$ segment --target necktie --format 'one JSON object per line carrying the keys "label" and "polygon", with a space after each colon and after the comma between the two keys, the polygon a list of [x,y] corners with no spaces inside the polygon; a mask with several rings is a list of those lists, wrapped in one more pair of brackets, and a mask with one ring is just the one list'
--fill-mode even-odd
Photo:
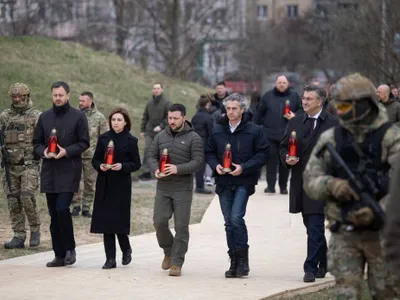
{"label": "necktie", "polygon": [[307,134],[309,137],[312,133],[314,129],[314,123],[316,119],[314,118],[310,118],[310,117],[306,120],[308,123],[308,129]]}

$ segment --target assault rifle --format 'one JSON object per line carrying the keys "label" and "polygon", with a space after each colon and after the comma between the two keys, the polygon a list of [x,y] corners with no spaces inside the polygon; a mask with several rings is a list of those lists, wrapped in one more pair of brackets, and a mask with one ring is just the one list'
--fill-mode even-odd
{"label": "assault rifle", "polygon": [[11,177],[9,167],[10,167],[9,156],[8,152],[5,146],[4,137],[4,132],[1,128],[0,130],[0,140],[1,158],[1,167],[4,168],[5,172],[6,181],[9,189],[9,192],[12,192],[11,185]]}
{"label": "assault rifle", "polygon": [[366,227],[373,230],[378,230],[383,228],[384,224],[385,214],[378,201],[373,198],[376,197],[376,186],[366,172],[363,172],[361,179],[357,178],[353,172],[349,168],[331,143],[328,142],[317,152],[316,157],[322,157],[325,150],[329,152],[334,163],[336,163],[347,175],[349,183],[352,189],[359,195],[360,199],[359,201],[354,201],[349,203],[349,205],[344,205],[345,209],[343,215],[345,221],[347,221],[347,213],[358,209],[362,207],[368,207],[373,211],[374,217],[372,224]]}

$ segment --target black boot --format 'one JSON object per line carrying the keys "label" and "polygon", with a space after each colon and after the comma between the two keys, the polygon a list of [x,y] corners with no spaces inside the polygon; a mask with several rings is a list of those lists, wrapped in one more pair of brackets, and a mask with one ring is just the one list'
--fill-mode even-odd
{"label": "black boot", "polygon": [[132,258],[131,253],[132,255],[132,249],[131,249],[127,250],[127,251],[123,253],[122,260],[122,265],[127,265],[131,262]]}
{"label": "black boot", "polygon": [[109,269],[116,268],[116,260],[114,259],[107,259],[105,263],[102,268],[103,269]]}
{"label": "black boot", "polygon": [[49,267],[61,267],[66,266],[65,261],[65,259],[61,257],[55,257],[52,261],[47,263],[46,266]]}
{"label": "black boot", "polygon": [[73,265],[76,261],[76,251],[74,250],[68,250],[67,252],[66,250],[65,264],[68,265]]}
{"label": "black boot", "polygon": [[10,241],[5,243],[4,246],[4,248],[9,249],[18,249],[23,248],[25,247],[24,242],[25,242],[25,238],[17,237],[13,237]]}
{"label": "black boot", "polygon": [[228,254],[230,258],[230,268],[225,273],[225,277],[228,278],[232,278],[236,277],[237,265],[237,258],[236,251],[234,250],[230,250],[229,249]]}
{"label": "black boot", "polygon": [[73,207],[73,208],[71,212],[71,216],[76,217],[74,216],[79,216],[80,210],[81,212],[81,208],[80,206],[77,206]]}
{"label": "black boot", "polygon": [[238,264],[236,273],[236,277],[239,277],[248,276],[250,269],[249,270],[248,253],[248,248],[242,248],[244,249],[239,249],[236,251],[237,255],[237,260],[238,260],[237,264]]}

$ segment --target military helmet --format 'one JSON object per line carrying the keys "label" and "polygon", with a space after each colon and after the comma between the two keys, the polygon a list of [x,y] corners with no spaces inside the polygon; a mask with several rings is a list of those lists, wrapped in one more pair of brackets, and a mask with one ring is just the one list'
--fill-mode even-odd
{"label": "military helmet", "polygon": [[26,84],[22,83],[14,83],[10,88],[8,93],[10,97],[11,97],[18,94],[21,96],[29,95],[30,94],[30,90],[28,86]]}
{"label": "military helmet", "polygon": [[348,124],[362,124],[371,122],[374,115],[376,116],[379,110],[378,99],[376,93],[376,89],[372,82],[367,78],[359,74],[353,74],[344,77],[339,80],[332,91],[332,99],[338,111],[338,117],[344,122]]}
{"label": "military helmet", "polygon": [[367,78],[357,73],[355,74],[349,75],[342,78],[336,83],[335,87],[332,92],[332,96],[333,100],[339,101],[343,101],[358,100],[365,98],[369,98],[377,102],[378,101],[376,93],[376,89],[372,82]]}

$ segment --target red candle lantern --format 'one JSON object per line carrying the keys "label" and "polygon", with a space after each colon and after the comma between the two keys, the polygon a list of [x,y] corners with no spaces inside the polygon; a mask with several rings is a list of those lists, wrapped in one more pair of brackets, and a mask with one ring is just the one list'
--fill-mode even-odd
{"label": "red candle lantern", "polygon": [[57,132],[55,128],[54,127],[51,131],[51,133],[48,142],[48,156],[50,157],[54,157],[57,155],[57,151],[58,139]]}
{"label": "red candle lantern", "polygon": [[284,108],[284,115],[285,115],[289,114],[291,110],[290,109],[290,101],[288,100],[286,100]]}
{"label": "red candle lantern", "polygon": [[288,158],[290,159],[297,160],[298,148],[298,142],[297,138],[296,133],[295,131],[292,131],[291,135],[288,142]]}
{"label": "red candle lantern", "polygon": [[162,176],[166,176],[165,171],[165,165],[170,164],[170,158],[168,153],[168,149],[165,148],[163,151],[159,161],[159,171],[160,171],[159,175]]}
{"label": "red candle lantern", "polygon": [[115,148],[113,140],[110,140],[107,147],[105,155],[105,167],[109,170],[114,163],[114,160]]}
{"label": "red candle lantern", "polygon": [[228,143],[226,146],[226,148],[223,155],[223,172],[227,173],[232,171],[231,168],[232,160],[232,156],[231,145]]}

